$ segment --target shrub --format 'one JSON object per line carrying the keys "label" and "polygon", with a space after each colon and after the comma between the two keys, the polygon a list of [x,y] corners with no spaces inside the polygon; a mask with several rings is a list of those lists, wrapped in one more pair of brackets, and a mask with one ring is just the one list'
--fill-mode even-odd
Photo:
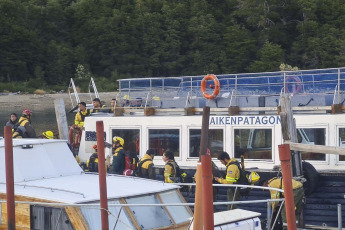
{"label": "shrub", "polygon": [[46,91],[45,91],[41,89],[36,89],[34,92],[34,94],[38,94],[41,95],[46,94]]}

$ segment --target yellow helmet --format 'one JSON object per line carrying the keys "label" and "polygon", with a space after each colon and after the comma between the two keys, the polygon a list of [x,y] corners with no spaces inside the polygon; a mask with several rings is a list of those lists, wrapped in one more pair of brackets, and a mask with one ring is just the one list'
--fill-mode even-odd
{"label": "yellow helmet", "polygon": [[258,173],[256,172],[251,172],[248,176],[248,181],[252,184],[253,184],[259,181],[260,179],[260,177]]}
{"label": "yellow helmet", "polygon": [[124,144],[124,139],[120,137],[116,136],[114,136],[113,139],[114,142],[119,142],[122,147]]}
{"label": "yellow helmet", "polygon": [[48,131],[42,133],[43,135],[44,136],[48,139],[54,139],[54,135],[53,132],[48,130]]}
{"label": "yellow helmet", "polygon": [[131,97],[127,94],[128,95],[124,95],[123,98],[124,99],[129,100],[130,98]]}

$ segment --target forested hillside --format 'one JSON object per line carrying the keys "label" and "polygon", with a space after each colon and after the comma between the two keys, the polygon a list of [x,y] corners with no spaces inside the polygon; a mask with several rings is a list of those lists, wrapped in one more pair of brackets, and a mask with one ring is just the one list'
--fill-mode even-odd
{"label": "forested hillside", "polygon": [[19,87],[56,89],[67,86],[71,77],[85,78],[92,75],[100,82],[101,90],[114,90],[116,80],[120,78],[191,75],[270,71],[277,71],[281,62],[303,69],[324,68],[345,66],[345,2],[341,0],[166,0],[0,0],[0,91],[16,89]]}

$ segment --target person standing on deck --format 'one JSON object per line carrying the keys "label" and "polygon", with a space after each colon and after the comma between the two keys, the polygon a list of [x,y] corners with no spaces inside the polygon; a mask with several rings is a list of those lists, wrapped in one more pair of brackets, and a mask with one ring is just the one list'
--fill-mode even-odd
{"label": "person standing on deck", "polygon": [[36,138],[36,133],[34,129],[32,128],[31,123],[31,118],[32,112],[28,109],[24,109],[20,118],[18,122],[15,126],[17,126],[13,132],[13,138]]}
{"label": "person standing on deck", "polygon": [[153,161],[155,154],[155,150],[153,149],[148,149],[146,152],[146,154],[140,160],[138,163],[138,169],[137,167],[138,176],[140,177],[152,179],[155,179],[155,174],[153,166],[154,166]]}
{"label": "person standing on deck", "polygon": [[[214,180],[222,184],[236,184],[239,179],[240,179],[241,173],[239,168],[236,162],[238,163],[236,159],[234,158],[230,159],[229,154],[226,152],[222,152],[218,157],[218,159],[222,164],[226,166],[226,176],[225,178],[215,177]],[[239,200],[241,196],[240,197],[239,189],[234,188],[230,187],[232,188],[228,188],[227,193],[228,201],[235,201]],[[238,208],[236,204],[231,204],[233,205],[228,205],[228,210],[234,209]]]}
{"label": "person standing on deck", "polygon": [[164,175],[164,179],[165,183],[175,183],[176,181],[177,165],[174,159],[174,155],[172,151],[167,150],[167,151],[164,152],[162,158],[165,163]]}
{"label": "person standing on deck", "polygon": [[100,109],[104,107],[104,104],[103,106],[99,98],[94,98],[93,101],[93,105],[94,109],[93,107],[92,113],[97,113],[102,111]]}
{"label": "person standing on deck", "polygon": [[111,100],[111,104],[110,107],[111,107],[108,111],[108,113],[114,113],[114,112],[115,107],[118,107],[118,104],[116,104],[116,98],[114,98]]}
{"label": "person standing on deck", "polygon": [[125,170],[125,151],[123,148],[124,143],[124,139],[120,137],[116,136],[114,137],[113,138],[113,147],[114,151],[112,165],[110,171],[112,173],[122,175],[124,170]]}
{"label": "person standing on deck", "polygon": [[87,109],[86,108],[86,104],[85,102],[82,102],[78,103],[79,107],[79,111],[77,113],[75,117],[75,125],[76,125],[80,128],[82,128],[84,124],[85,118],[85,117],[90,115],[92,111],[93,110]]}
{"label": "person standing on deck", "polygon": [[[300,182],[293,179],[292,180],[293,195],[294,199],[295,207],[296,220],[297,220],[303,208],[303,203],[304,193],[303,184]],[[262,186],[280,189],[284,189],[283,185],[282,178],[273,177],[272,179],[263,181],[260,183]],[[281,213],[281,214],[283,225],[283,229],[287,229],[287,221],[286,217],[285,202],[282,208]],[[281,198],[285,195],[280,193],[282,192],[271,190],[270,189],[271,199],[279,199]],[[271,203],[272,207],[272,211],[273,213],[277,212],[277,208],[279,207],[279,202],[273,202]]]}

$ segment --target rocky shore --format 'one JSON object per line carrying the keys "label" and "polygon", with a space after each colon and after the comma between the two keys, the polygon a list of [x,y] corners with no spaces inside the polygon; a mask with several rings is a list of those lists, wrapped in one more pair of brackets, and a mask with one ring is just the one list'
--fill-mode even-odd
{"label": "rocky shore", "polygon": [[[45,94],[41,95],[35,94],[4,94],[0,95],[0,124],[5,125],[9,118],[11,113],[16,113],[20,116],[21,112],[25,109],[29,109],[33,112],[32,121],[32,125],[36,131],[36,135],[40,135],[45,131],[50,130],[54,132],[54,135],[58,133],[54,102],[57,99],[63,99],[65,105],[68,124],[72,125],[74,122],[75,113],[68,113],[72,108],[72,104],[70,96],[67,92],[62,94]],[[106,106],[110,106],[111,99],[115,97],[117,93],[99,93],[100,98],[103,103],[104,101]],[[95,96],[90,97],[89,93],[78,93],[80,100],[92,105],[92,100]],[[72,95],[72,99],[75,106],[76,102],[74,95]],[[0,136],[3,136],[3,128],[0,128]]]}

